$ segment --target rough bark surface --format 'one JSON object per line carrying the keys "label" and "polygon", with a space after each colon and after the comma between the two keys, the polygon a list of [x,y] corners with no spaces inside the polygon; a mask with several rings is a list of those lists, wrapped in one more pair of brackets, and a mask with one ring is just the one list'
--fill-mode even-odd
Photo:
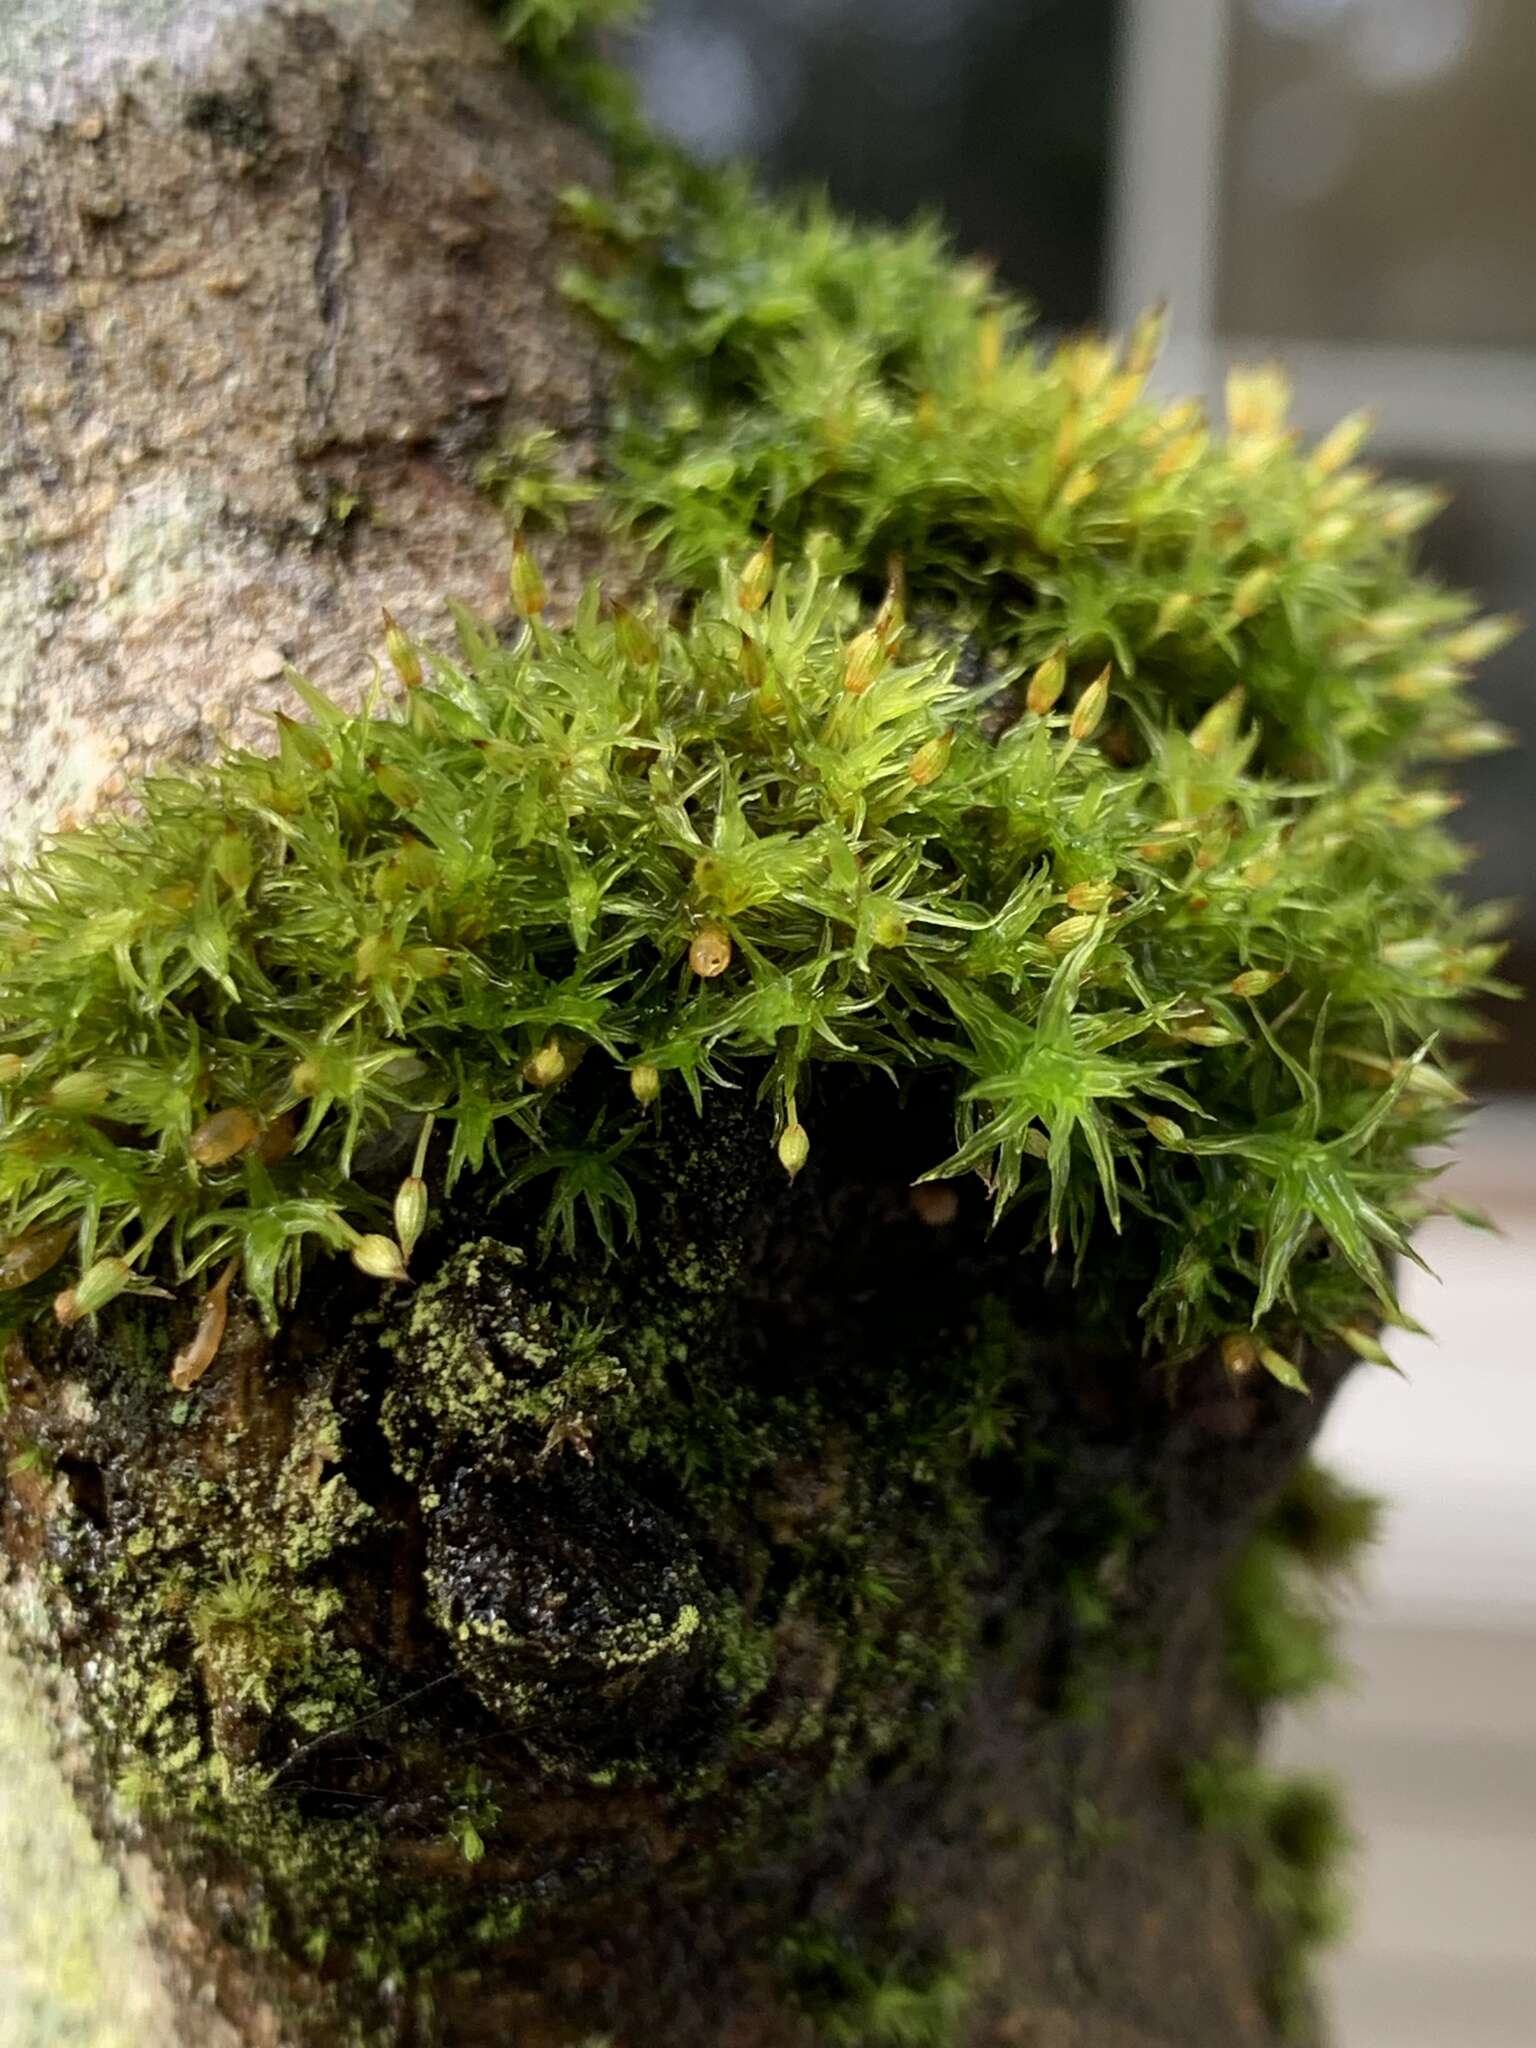
{"label": "rough bark surface", "polygon": [[[507,557],[501,521],[472,484],[475,457],[501,440],[550,426],[573,473],[593,462],[609,374],[600,347],[559,298],[556,194],[603,165],[504,62],[476,11],[449,0],[56,0],[0,21],[0,517],[0,810],[8,850],[116,795],[135,768],[259,734],[287,661],[344,695],[366,683],[382,605],[431,638],[444,594],[499,612]],[[970,1973],[969,2048],[1269,2048],[1269,1940],[1233,1847],[1195,1827],[1180,1792],[1184,1767],[1248,1726],[1223,1677],[1219,1583],[1259,1511],[1300,1455],[1316,1410],[1195,1374],[1172,1404],[1132,1358],[1075,1358],[1064,1304],[1052,1308],[1055,1361],[1025,1422],[1069,1478],[1065,1492],[986,1483],[984,1563],[973,1576],[975,1687],[958,1718],[889,1744],[807,1831],[766,1828],[745,1856],[709,1859],[740,1816],[724,1795],[689,1805],[670,1786],[579,1792],[526,1759],[530,1737],[486,1722],[485,1672],[461,1669],[427,1614],[422,1570],[446,1571],[503,1480],[449,1469],[434,1530],[380,1469],[376,1407],[349,1421],[322,1461],[368,1497],[381,1529],[345,1568],[355,1650],[435,1693],[404,1739],[388,1726],[314,1761],[308,1812],[393,1800],[392,1872],[403,1884],[540,1887],[561,1908],[438,1987],[431,2021],[391,1982],[355,1993],[370,2039],[597,2048],[805,2048],[833,2038],[785,1989],[784,1936],[813,1923],[878,1938],[905,1914]],[[342,2038],[312,2014],[348,1975],[345,1955],[314,1972],[247,1938],[254,1913],[292,1910],[265,1874],[124,1821],[77,1711],[120,1649],[92,1578],[131,1541],[164,1470],[258,1484],[292,1468],[304,1400],[333,1388],[339,1319],[274,1353],[255,1332],[220,1357],[189,1427],[118,1396],[125,1375],[85,1340],[12,1356],[11,1449],[45,1445],[49,1472],[13,1475],[6,1510],[11,1625],[31,1669],[0,1664],[0,1746],[16,1857],[0,1877],[0,1955],[15,1959],[0,2026],[15,2041],[305,2044]],[[859,1349],[996,1278],[975,1220],[914,1212],[905,1188],[920,1147],[852,1108],[844,1152],[860,1169],[802,1187],[795,1220],[766,1196],[739,1223],[741,1357],[836,1376]],[[842,1512],[850,1465],[837,1437],[787,1449],[772,1482],[696,1541],[700,1580],[770,1614],[776,1553],[798,1553]],[[1109,1592],[1127,1653],[1098,1675],[1092,1719],[1062,1714],[1063,1528],[1125,1483],[1149,1503],[1149,1525]],[[470,1746],[520,1786],[493,1853],[473,1868],[445,1851],[435,1800]],[[841,1648],[784,1610],[767,1705],[805,1715],[837,1696]],[[752,1779],[756,1810],[809,1808],[827,1758],[812,1754]],[[617,557],[581,522],[548,559],[558,596]],[[899,1588],[910,1575],[904,1507],[884,1537]],[[714,1226],[707,1187],[684,1231],[692,1252]],[[644,1503],[628,1527],[659,1543],[664,1510]],[[218,1731],[234,1753],[264,1737],[236,1720]],[[206,1656],[207,1714],[223,1708]],[[112,1846],[103,1867],[81,1816]]]}
{"label": "rough bark surface", "polygon": [[[476,458],[506,439],[552,427],[572,474],[590,465],[606,380],[597,340],[559,298],[558,192],[603,174],[594,150],[551,117],[472,7],[446,0],[352,0],[330,6],[218,0],[111,5],[54,0],[0,18],[0,603],[0,855],[111,795],[152,761],[205,752],[219,734],[255,740],[285,697],[285,662],[345,695],[365,685],[386,603],[410,631],[439,629],[445,594],[494,614],[505,602],[506,534],[472,479]],[[552,562],[567,593],[602,562],[602,543],[576,535]]]}

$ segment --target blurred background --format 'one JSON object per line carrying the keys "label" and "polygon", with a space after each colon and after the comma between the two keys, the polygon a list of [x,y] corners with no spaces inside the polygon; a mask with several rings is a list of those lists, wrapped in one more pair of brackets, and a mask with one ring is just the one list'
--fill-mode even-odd
{"label": "blurred background", "polygon": [[[931,208],[1036,306],[1045,331],[1126,324],[1145,303],[1171,301],[1163,385],[1217,398],[1231,360],[1280,357],[1294,374],[1300,424],[1317,431],[1364,403],[1377,411],[1374,459],[1454,490],[1426,545],[1431,570],[1536,620],[1536,0],[659,0],[628,54],[654,118],[704,158],[749,157],[774,184],[816,180],[848,207],[898,220]],[[1533,2048],[1536,2038],[1536,1096],[1536,1004],[1499,1005],[1500,1039],[1479,1056],[1480,1109],[1447,1186],[1493,1215],[1502,1235],[1432,1224],[1420,1245],[1440,1279],[1409,1275],[1405,1303],[1435,1334],[1393,1346],[1407,1379],[1363,1368],[1345,1391],[1323,1436],[1328,1460],[1392,1502],[1386,1537],[1365,1574],[1345,1632],[1353,1683],[1282,1731],[1285,1758],[1344,1777],[1360,1839],[1355,1933],[1330,1968],[1336,2048]],[[1480,894],[1513,898],[1511,978],[1536,989],[1536,632],[1489,664],[1485,702],[1525,742],[1520,750],[1468,765],[1463,830],[1479,851],[1470,882]]]}

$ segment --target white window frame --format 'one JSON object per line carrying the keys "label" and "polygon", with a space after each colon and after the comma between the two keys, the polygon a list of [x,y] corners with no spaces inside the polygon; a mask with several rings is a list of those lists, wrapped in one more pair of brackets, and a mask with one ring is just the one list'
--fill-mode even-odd
{"label": "white window frame", "polygon": [[1124,0],[1109,231],[1109,306],[1112,326],[1122,331],[1147,305],[1167,301],[1170,334],[1157,382],[1168,391],[1216,399],[1231,363],[1279,358],[1294,378],[1298,425],[1315,433],[1366,403],[1377,419],[1372,445],[1383,453],[1481,459],[1536,460],[1536,351],[1332,343],[1272,336],[1224,335],[1217,328],[1217,292],[1231,32],[1238,0]]}

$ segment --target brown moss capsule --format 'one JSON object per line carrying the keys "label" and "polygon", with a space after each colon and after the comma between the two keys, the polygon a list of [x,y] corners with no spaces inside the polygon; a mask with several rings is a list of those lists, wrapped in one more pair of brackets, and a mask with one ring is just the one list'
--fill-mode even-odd
{"label": "brown moss capsule", "polygon": [[421,791],[412,778],[399,768],[386,761],[375,760],[371,764],[374,779],[381,792],[397,809],[407,811],[414,809],[421,802]]}
{"label": "brown moss capsule", "polygon": [[262,1164],[275,1164],[287,1158],[293,1150],[297,1135],[295,1122],[291,1113],[284,1112],[266,1123],[255,1144],[254,1155]]}
{"label": "brown moss capsule", "polygon": [[250,1147],[262,1134],[261,1120],[246,1108],[230,1108],[215,1112],[193,1131],[188,1142],[189,1155],[199,1166],[215,1166],[223,1163]]}
{"label": "brown moss capsule", "polygon": [[541,572],[527,548],[521,532],[514,535],[509,582],[510,594],[513,607],[520,617],[529,620],[537,618],[547,606],[547,588]]}
{"label": "brown moss capsule", "polygon": [[689,965],[696,975],[704,979],[716,978],[726,971],[732,959],[732,943],[728,931],[719,923],[709,922],[700,926],[693,936],[689,951]]}
{"label": "brown moss capsule", "polygon": [[906,580],[904,565],[899,557],[891,556],[888,565],[888,586],[874,621],[874,630],[887,653],[892,653],[901,636],[905,622]]}
{"label": "brown moss capsule", "polygon": [[67,1251],[77,1234],[73,1224],[33,1230],[8,1241],[0,1252],[0,1291],[9,1291],[25,1286],[48,1271]]}
{"label": "brown moss capsule", "polygon": [[229,1261],[217,1281],[204,1298],[194,1336],[175,1354],[170,1373],[170,1384],[179,1391],[186,1391],[200,1379],[217,1356],[227,1325],[228,1291],[239,1262],[236,1257]]}
{"label": "brown moss capsule", "polygon": [[767,680],[768,672],[767,660],[762,647],[750,634],[742,632],[738,656],[738,666],[743,682],[753,691],[760,691]]}
{"label": "brown moss capsule", "polygon": [[1185,1134],[1182,1128],[1176,1121],[1161,1115],[1154,1115],[1144,1118],[1145,1126],[1151,1136],[1161,1144],[1176,1149],[1185,1144]]}
{"label": "brown moss capsule", "polygon": [[1231,992],[1239,997],[1254,998],[1269,992],[1282,978],[1281,972],[1253,969],[1241,973],[1234,978],[1230,985]]}
{"label": "brown moss capsule", "polygon": [[942,1228],[952,1223],[959,1214],[960,1200],[958,1190],[950,1183],[917,1184],[910,1190],[909,1199],[913,1213],[923,1225],[934,1228]]}

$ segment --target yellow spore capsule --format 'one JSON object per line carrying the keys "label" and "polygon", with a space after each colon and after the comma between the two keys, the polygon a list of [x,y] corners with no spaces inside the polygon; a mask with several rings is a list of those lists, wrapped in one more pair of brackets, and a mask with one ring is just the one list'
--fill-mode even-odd
{"label": "yellow spore capsule", "polygon": [[409,1276],[401,1249],[394,1240],[381,1234],[362,1234],[352,1247],[351,1256],[354,1264],[367,1275],[382,1280],[396,1282],[407,1280]]}
{"label": "yellow spore capsule", "polygon": [[807,1163],[810,1150],[810,1140],[804,1127],[796,1118],[786,1124],[778,1139],[777,1155],[781,1164],[792,1181]]}
{"label": "yellow spore capsule", "polygon": [[702,979],[713,979],[723,974],[730,965],[733,951],[730,935],[723,926],[715,922],[709,922],[700,926],[693,936],[689,950],[689,964],[693,972]]}

